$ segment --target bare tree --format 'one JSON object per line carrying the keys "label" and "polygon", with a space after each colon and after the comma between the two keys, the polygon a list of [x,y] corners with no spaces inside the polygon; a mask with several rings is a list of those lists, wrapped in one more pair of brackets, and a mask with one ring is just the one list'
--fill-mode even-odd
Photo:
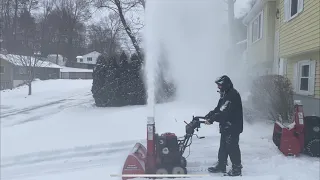
{"label": "bare tree", "polygon": [[138,57],[141,61],[143,59],[143,55],[137,39],[129,24],[127,19],[125,17],[126,12],[127,12],[135,8],[139,5],[141,5],[141,1],[139,0],[97,0],[96,2],[96,6],[99,8],[107,8],[115,12],[119,17],[122,24],[124,30],[130,39]]}
{"label": "bare tree", "polygon": [[[76,36],[76,32],[80,30],[82,28],[82,24],[80,23],[86,22],[91,16],[90,8],[92,0],[56,0],[55,3],[55,10],[60,16],[60,20],[61,20],[60,24],[64,27],[59,29],[65,31],[63,32],[60,31],[57,35],[57,39],[58,44],[60,43],[61,39],[62,38],[66,39],[68,45],[67,48],[67,55],[68,60],[70,60],[74,59],[76,52],[74,52],[74,48]],[[66,62],[70,65],[71,62]]]}
{"label": "bare tree", "polygon": [[37,68],[41,67],[45,67],[49,64],[41,60],[41,59],[39,56],[40,53],[39,52],[35,52],[33,56],[16,55],[10,54],[6,55],[7,60],[13,64],[17,65],[19,68],[18,67],[19,74],[23,75],[24,78],[23,83],[28,85],[28,95],[32,95],[32,82],[34,81],[35,77],[35,73]]}
{"label": "bare tree", "polygon": [[87,47],[91,50],[95,50],[106,53],[107,54],[112,54],[121,51],[118,51],[120,46],[120,41],[122,34],[120,33],[122,26],[118,15],[114,13],[110,13],[107,17],[103,19],[97,24],[93,24],[88,27],[89,41],[89,47]]}

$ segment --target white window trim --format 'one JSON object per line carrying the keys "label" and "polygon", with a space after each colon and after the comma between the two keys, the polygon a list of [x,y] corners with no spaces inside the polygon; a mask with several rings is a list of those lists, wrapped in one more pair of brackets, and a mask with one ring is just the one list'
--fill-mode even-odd
{"label": "white window trim", "polygon": [[[250,41],[251,39],[250,43],[251,45],[254,44],[259,41],[263,38],[263,30],[264,26],[263,22],[264,24],[263,17],[263,13],[264,11],[263,10],[259,12],[253,19],[250,23],[250,32],[249,30],[250,34],[249,33],[250,37]],[[254,41],[253,40],[252,36],[253,36],[252,26],[254,21],[259,18],[260,14],[261,16],[261,25],[259,31],[260,29],[261,37]]]}
{"label": "white window trim", "polygon": [[[308,96],[312,96],[314,95],[315,81],[315,70],[316,66],[315,61],[309,60],[303,60],[298,62],[297,61],[296,68],[296,73],[295,77],[296,81],[295,85],[296,93],[302,95]],[[309,72],[308,87],[308,91],[300,90],[301,78],[301,67],[304,65],[309,65]]]}

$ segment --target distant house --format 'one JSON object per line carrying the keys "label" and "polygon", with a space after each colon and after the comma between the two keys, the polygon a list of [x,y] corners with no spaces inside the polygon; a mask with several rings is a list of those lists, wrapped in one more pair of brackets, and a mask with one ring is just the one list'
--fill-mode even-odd
{"label": "distant house", "polygon": [[102,54],[96,51],[92,51],[94,52],[91,52],[87,54],[81,56],[77,56],[76,58],[77,60],[77,64],[76,66],[80,68],[86,68],[93,69],[93,68],[95,65],[97,61],[97,58]]}
{"label": "distant house", "polygon": [[76,68],[66,67],[62,67],[62,69],[60,71],[60,78],[63,79],[92,79],[92,75],[93,71],[92,69],[84,69]]}
{"label": "distant house", "polygon": [[36,65],[30,67],[34,67],[34,72],[35,78],[37,78],[43,80],[52,79],[56,79],[60,78],[60,69],[61,67],[57,65],[47,61],[46,60],[45,58],[40,58],[43,60],[36,60],[36,62],[34,57],[23,56],[11,54],[3,55],[5,54],[0,54],[0,70],[1,84],[0,86],[1,90],[4,89],[11,89],[25,83],[26,80],[28,80],[28,74],[27,70],[28,66],[23,63],[22,59],[30,60],[30,64],[34,64]]}
{"label": "distant house", "polygon": [[51,62],[60,66],[65,66],[66,64],[67,58],[66,58],[59,54],[49,54],[47,57],[47,61]]}

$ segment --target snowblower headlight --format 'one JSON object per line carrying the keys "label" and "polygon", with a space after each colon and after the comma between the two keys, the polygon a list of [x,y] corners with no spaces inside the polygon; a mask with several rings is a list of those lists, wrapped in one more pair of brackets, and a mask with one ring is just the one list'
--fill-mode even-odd
{"label": "snowblower headlight", "polygon": [[169,149],[166,147],[162,149],[162,153],[166,155],[169,154]]}

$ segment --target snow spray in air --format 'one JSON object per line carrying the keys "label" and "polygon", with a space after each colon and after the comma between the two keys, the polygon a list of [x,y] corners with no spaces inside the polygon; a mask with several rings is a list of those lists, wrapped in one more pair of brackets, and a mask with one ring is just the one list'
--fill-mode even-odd
{"label": "snow spray in air", "polygon": [[153,33],[155,28],[158,28],[152,22],[153,12],[155,11],[154,6],[154,1],[156,0],[148,0],[147,2],[146,0],[145,19],[145,30],[144,34],[145,50],[145,70],[144,68],[146,86],[147,92],[148,117],[154,117],[155,115],[155,95],[156,81],[155,83],[156,75],[156,66],[158,59],[158,47],[157,40],[154,35]]}
{"label": "snow spray in air", "polygon": [[155,82],[155,75],[156,65],[160,55],[159,54],[160,44],[165,46],[171,75],[174,79],[177,90],[175,99],[181,102],[194,104],[195,103],[212,105],[219,96],[216,92],[216,87],[214,80],[223,74],[227,74],[225,66],[225,57],[228,44],[228,28],[227,13],[225,10],[227,6],[224,1],[212,0],[148,0],[146,6],[146,27],[145,31],[146,53],[146,68],[148,92],[148,104],[152,107],[155,103],[154,94],[156,85]]}

